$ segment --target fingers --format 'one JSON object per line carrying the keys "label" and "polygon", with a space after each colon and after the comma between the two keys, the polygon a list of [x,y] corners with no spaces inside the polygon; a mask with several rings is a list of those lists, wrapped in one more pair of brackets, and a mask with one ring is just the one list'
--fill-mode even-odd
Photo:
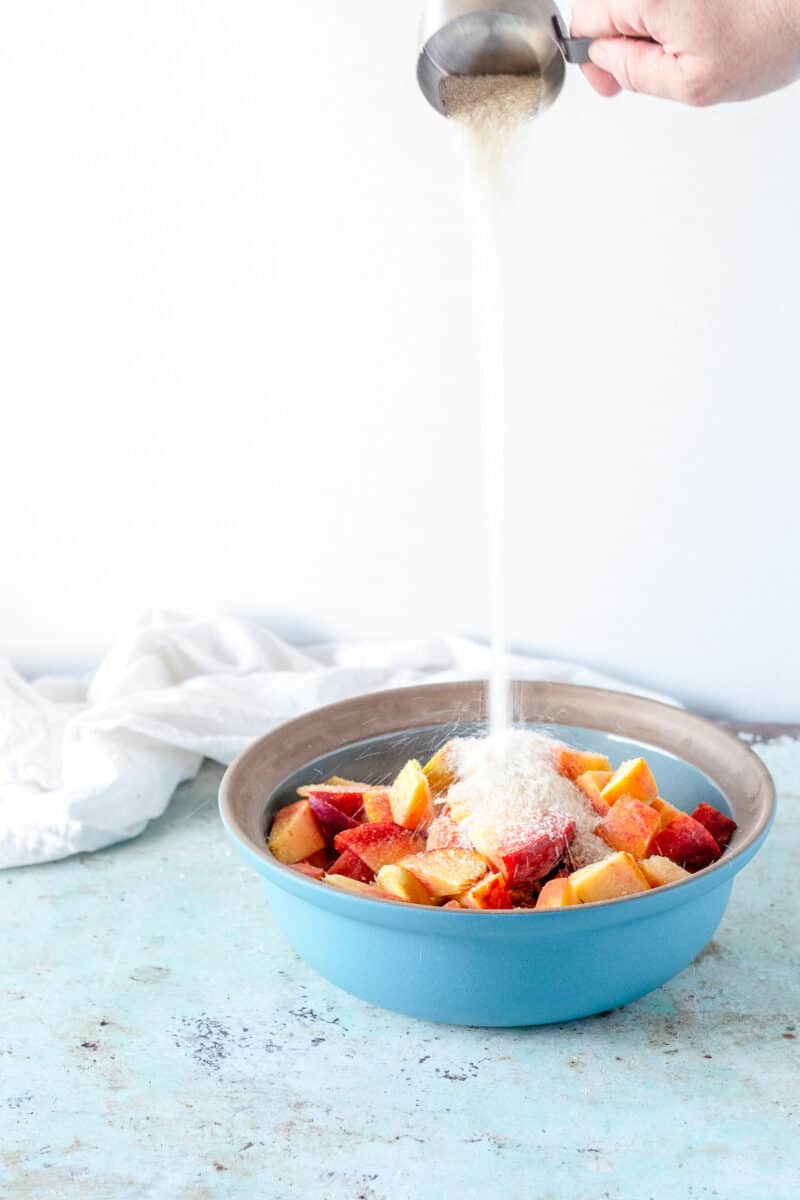
{"label": "fingers", "polygon": [[658,43],[627,37],[603,37],[593,40],[589,51],[591,62],[600,72],[609,75],[621,89],[668,99],[686,100],[686,82],[676,56],[666,53]]}
{"label": "fingers", "polygon": [[572,16],[571,29],[573,36],[599,38],[621,36],[650,36],[645,21],[645,10],[647,6],[642,0],[575,0]]}
{"label": "fingers", "polygon": [[[574,37],[611,38],[624,34],[631,35],[641,32],[641,25],[636,18],[636,4],[620,0],[613,4],[611,0],[576,0],[572,12],[571,32]],[[608,98],[618,95],[621,90],[620,85],[612,75],[591,62],[582,67],[583,74],[591,86],[599,95]],[[625,12],[626,8],[632,9],[630,13]]]}
{"label": "fingers", "polygon": [[610,5],[608,0],[575,0],[573,7],[570,29],[573,37],[608,37],[615,36],[618,32],[610,12]]}
{"label": "fingers", "polygon": [[582,72],[589,83],[598,94],[606,98],[610,98],[620,93],[621,89],[616,80],[609,74],[590,62],[581,67]]}

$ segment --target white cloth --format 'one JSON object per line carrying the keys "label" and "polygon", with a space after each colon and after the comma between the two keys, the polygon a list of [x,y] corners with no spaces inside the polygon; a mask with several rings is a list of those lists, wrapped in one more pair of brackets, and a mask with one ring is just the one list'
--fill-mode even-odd
{"label": "white cloth", "polygon": [[[204,756],[228,764],[257,736],[286,720],[323,704],[373,690],[416,683],[487,677],[490,651],[476,643],[456,636],[418,641],[326,644],[297,650],[256,625],[226,618],[208,619],[169,613],[149,613],[119,637],[91,680],[46,677],[29,684],[6,662],[0,659],[0,868],[37,863],[97,849],[138,835],[148,822],[163,813],[177,784],[195,775]],[[556,680],[641,691],[578,666],[556,661],[508,656],[514,677]]]}

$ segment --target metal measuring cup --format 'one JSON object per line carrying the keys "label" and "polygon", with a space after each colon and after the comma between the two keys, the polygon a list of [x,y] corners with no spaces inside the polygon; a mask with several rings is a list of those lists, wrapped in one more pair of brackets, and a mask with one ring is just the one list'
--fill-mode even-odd
{"label": "metal measuring cup", "polygon": [[536,75],[542,80],[541,109],[549,107],[560,93],[565,78],[565,63],[584,63],[588,61],[589,38],[571,38],[567,35],[557,6],[549,0],[429,0],[423,16],[417,72],[418,82],[426,98],[436,110],[446,116],[440,84],[450,76],[504,75]]}

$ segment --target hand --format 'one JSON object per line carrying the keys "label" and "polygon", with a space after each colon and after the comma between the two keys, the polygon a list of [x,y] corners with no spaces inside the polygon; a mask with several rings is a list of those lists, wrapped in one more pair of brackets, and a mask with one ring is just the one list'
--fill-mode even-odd
{"label": "hand", "polygon": [[781,88],[800,77],[800,0],[593,0],[575,0],[572,25],[573,36],[595,38],[590,49],[591,62],[582,69],[597,93],[611,97],[623,89],[701,106],[727,101],[744,100]]}

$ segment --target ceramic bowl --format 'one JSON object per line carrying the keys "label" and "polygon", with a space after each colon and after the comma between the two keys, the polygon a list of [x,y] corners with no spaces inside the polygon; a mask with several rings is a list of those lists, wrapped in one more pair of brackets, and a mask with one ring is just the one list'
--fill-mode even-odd
{"label": "ceramic bowl", "polygon": [[452,735],[474,735],[485,727],[485,686],[479,682],[430,685],[371,694],[320,709],[285,724],[254,743],[228,768],[219,792],[222,820],[237,850],[262,878],[273,914],[288,943],[320,974],[345,990],[375,1005],[435,1021],[476,1026],[519,1026],[564,1021],[621,1006],[662,985],[688,965],[710,940],[724,913],[735,878],[764,842],[774,815],[775,793],[771,778],[759,758],[735,736],[684,710],[627,694],[561,684],[528,682],[514,684],[518,721],[583,749],[603,751],[615,761],[645,753],[666,799],[687,812],[704,800],[733,816],[739,827],[722,859],[685,881],[629,898],[561,910],[489,912],[430,908],[358,897],[319,883],[279,864],[267,850],[266,834],[276,809],[295,799],[295,787],[336,775],[387,783],[410,756],[424,760]]}

